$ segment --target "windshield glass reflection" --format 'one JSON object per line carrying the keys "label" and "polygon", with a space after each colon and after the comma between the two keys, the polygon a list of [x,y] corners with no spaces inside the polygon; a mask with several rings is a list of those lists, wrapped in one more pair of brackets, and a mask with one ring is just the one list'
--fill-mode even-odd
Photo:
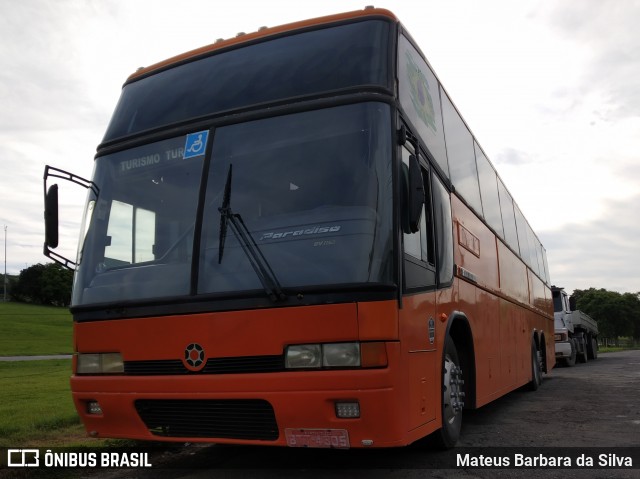
{"label": "windshield glass reflection", "polygon": [[[190,157],[184,155],[185,135],[97,158],[94,181],[100,187],[100,196],[89,198],[93,210],[79,254],[81,260],[76,273],[73,304],[78,305],[183,297],[195,294],[239,294],[263,295],[270,290],[290,294],[292,289],[309,287],[332,288],[342,285],[392,284],[392,196],[390,108],[386,104],[364,103],[288,115],[212,129],[208,141],[213,142],[208,167],[204,156]],[[227,178],[229,182],[229,213],[242,224],[243,240],[229,229],[221,232],[221,210]],[[197,217],[200,188],[204,186],[206,190],[201,218]],[[247,253],[242,246],[255,244],[255,253]],[[207,171],[206,183],[202,181],[203,171]],[[233,176],[228,175],[232,164]]]}

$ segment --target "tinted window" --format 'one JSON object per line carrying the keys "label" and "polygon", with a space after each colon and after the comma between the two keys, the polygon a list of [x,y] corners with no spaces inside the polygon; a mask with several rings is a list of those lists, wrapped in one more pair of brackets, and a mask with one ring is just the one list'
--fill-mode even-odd
{"label": "tinted window", "polygon": [[89,197],[89,204],[93,206],[93,214],[89,215],[87,235],[80,245],[80,261],[76,274],[73,296],[73,305],[187,295],[190,289],[193,236],[204,156],[183,159],[184,135],[97,158],[93,180],[100,190],[98,198]]}
{"label": "tinted window", "polygon": [[[424,193],[425,201],[420,221],[420,226],[418,231],[413,233],[404,233],[404,252],[423,262],[434,265],[433,224],[431,214],[431,193],[428,179],[429,175],[427,171],[422,168],[422,174],[424,185]],[[409,160],[411,154],[407,149],[403,149],[402,155],[403,167],[403,176],[408,178]]]}
{"label": "tinted window", "polygon": [[358,283],[390,283],[392,279],[392,220],[391,145],[390,110],[387,104],[365,103],[281,116],[222,127],[215,130],[203,217],[198,293],[221,293],[259,290],[263,287],[244,249],[244,242],[231,227],[221,230],[221,206],[226,200],[234,215],[246,226],[246,232],[263,254],[283,288]]}
{"label": "tinted window", "polygon": [[499,198],[504,230],[504,238],[506,242],[516,253],[520,253],[513,203],[512,197],[500,179],[498,179]]}
{"label": "tinted window", "polygon": [[450,197],[448,192],[440,180],[434,174],[432,177],[434,212],[436,236],[438,277],[438,285],[447,285],[453,280],[453,235]]}
{"label": "tinted window", "polygon": [[531,265],[531,257],[529,241],[528,229],[528,225],[523,215],[517,205],[514,204],[514,208],[516,220],[518,239],[520,250],[520,255],[523,260],[526,264]]}
{"label": "tinted window", "polygon": [[399,38],[398,55],[399,98],[402,107],[409,120],[417,130],[419,135],[438,164],[445,174],[449,174],[445,149],[439,89],[437,79],[423,58],[404,36]]}
{"label": "tinted window", "polygon": [[541,269],[538,256],[539,254],[539,247],[540,245],[533,231],[529,225],[527,225],[528,231],[528,237],[530,249],[530,265],[534,272],[541,276]]}
{"label": "tinted window", "polygon": [[[404,285],[406,289],[411,290],[422,289],[436,286],[434,239],[433,234],[433,224],[431,210],[431,193],[429,183],[429,174],[427,170],[421,168],[424,191],[424,202],[418,231],[413,233],[404,233],[403,237],[405,258],[404,265]],[[402,163],[403,175],[408,181],[409,173],[409,163],[410,151],[403,149]]]}
{"label": "tinted window", "polygon": [[125,85],[104,139],[106,141],[130,134],[198,117],[271,101],[361,85],[378,85],[389,88],[388,64],[389,24],[383,21],[367,21],[296,34],[224,52],[166,70]]}
{"label": "tinted window", "polygon": [[542,259],[545,275],[545,279],[547,284],[550,284],[550,277],[547,260],[545,248],[541,245],[541,253]]}
{"label": "tinted window", "polygon": [[482,209],[472,135],[446,95],[442,94],[442,100],[446,145],[451,180],[456,190],[477,213],[482,215]]}
{"label": "tinted window", "polygon": [[[244,247],[255,241],[284,288],[352,283],[394,283],[392,223],[393,191],[391,168],[391,113],[388,104],[362,103],[232,125],[201,133],[211,157],[185,155],[187,139],[185,135],[97,158],[94,180],[100,190],[98,198],[91,192],[88,203],[88,230],[80,249],[74,289],[73,305],[174,298],[194,293],[193,277],[199,276],[198,293],[264,291]],[[229,226],[225,234],[220,228],[226,178],[231,186],[227,195],[235,219],[245,225],[250,239],[239,241],[236,230]],[[198,208],[201,185],[207,187],[205,206]],[[191,269],[198,254],[200,270]],[[202,175],[208,169],[208,173],[205,186]],[[232,163],[234,175],[227,175]],[[196,216],[204,209],[204,218]],[[202,248],[194,252],[194,243]]]}
{"label": "tinted window", "polygon": [[480,186],[482,198],[482,202],[484,217],[487,222],[500,236],[504,238],[504,234],[500,204],[498,192],[497,177],[496,173],[492,166],[476,142],[475,147]]}

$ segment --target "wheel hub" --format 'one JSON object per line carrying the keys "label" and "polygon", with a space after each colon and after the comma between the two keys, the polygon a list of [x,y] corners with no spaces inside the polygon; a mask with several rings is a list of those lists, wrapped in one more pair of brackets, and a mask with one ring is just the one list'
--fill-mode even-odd
{"label": "wheel hub", "polygon": [[464,406],[464,402],[465,394],[462,387],[464,384],[462,369],[455,364],[448,356],[445,361],[444,388],[444,397],[443,397],[445,408],[444,407],[445,416],[443,419],[451,424],[461,412]]}

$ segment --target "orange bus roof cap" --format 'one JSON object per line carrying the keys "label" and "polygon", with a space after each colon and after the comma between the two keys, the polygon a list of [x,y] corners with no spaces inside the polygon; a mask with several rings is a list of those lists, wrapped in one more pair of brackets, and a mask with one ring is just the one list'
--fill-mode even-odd
{"label": "orange bus roof cap", "polygon": [[215,43],[204,46],[167,59],[149,66],[140,68],[128,77],[127,83],[135,80],[140,77],[180,62],[194,58],[223,48],[282,33],[297,30],[316,25],[328,24],[344,20],[354,19],[359,17],[380,16],[388,17],[394,21],[398,21],[397,17],[391,12],[385,9],[369,7],[365,7],[365,9],[309,19],[305,20],[269,28],[265,27],[261,27],[258,31],[247,34],[243,33],[228,39],[218,39]]}

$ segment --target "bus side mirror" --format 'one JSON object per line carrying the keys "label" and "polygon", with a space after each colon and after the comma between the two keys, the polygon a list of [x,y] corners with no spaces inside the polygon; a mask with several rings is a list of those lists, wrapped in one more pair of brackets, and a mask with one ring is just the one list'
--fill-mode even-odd
{"label": "bus side mirror", "polygon": [[410,233],[414,233],[419,230],[421,217],[424,204],[424,186],[421,168],[418,159],[412,154],[409,159],[408,195],[407,199],[408,217],[408,228]]}
{"label": "bus side mirror", "polygon": [[45,195],[45,209],[44,213],[45,227],[45,243],[48,248],[57,248],[59,239],[58,220],[58,185],[53,183],[49,188]]}
{"label": "bus side mirror", "polygon": [[91,190],[97,198],[100,189],[92,182],[71,173],[46,165],[44,175],[44,208],[45,238],[43,254],[58,263],[69,269],[74,270],[76,266],[74,262],[53,251],[59,245],[59,201],[58,184],[52,184],[49,188],[47,182],[48,178],[56,178],[69,181],[83,187]]}

